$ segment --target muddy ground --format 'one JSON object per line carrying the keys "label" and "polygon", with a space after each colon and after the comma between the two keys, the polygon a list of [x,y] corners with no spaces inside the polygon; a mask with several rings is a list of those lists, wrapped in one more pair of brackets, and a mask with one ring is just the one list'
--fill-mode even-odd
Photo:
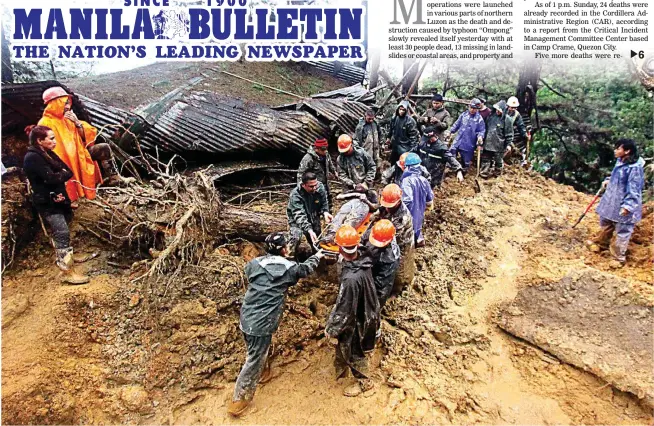
{"label": "muddy ground", "polygon": [[[259,389],[252,408],[240,423],[262,424],[353,423],[565,423],[640,424],[652,423],[652,413],[638,403],[637,398],[616,389],[594,376],[564,363],[528,343],[508,336],[495,325],[497,306],[513,299],[521,287],[559,280],[572,271],[590,266],[625,279],[645,299],[652,300],[652,208],[634,237],[625,269],[609,270],[607,253],[588,253],[582,243],[597,228],[597,215],[591,214],[574,230],[569,229],[591,197],[519,169],[510,169],[503,177],[485,182],[482,194],[475,194],[471,177],[462,186],[449,177],[426,221],[427,246],[417,253],[418,276],[413,286],[388,303],[384,311],[383,336],[373,356],[375,389],[355,399],[345,398],[341,390],[354,379],[334,380],[332,370],[333,353],[323,337],[324,324],[338,287],[324,271],[290,290],[285,318],[275,338],[274,379]],[[2,405],[3,423],[231,423],[224,407],[244,357],[244,346],[238,328],[238,312],[245,285],[241,270],[245,262],[260,253],[260,247],[242,240],[220,241],[198,265],[186,267],[173,285],[162,287],[131,280],[142,272],[143,264],[133,267],[134,257],[113,252],[81,228],[73,226],[75,249],[100,255],[82,266],[93,278],[88,286],[61,286],[50,249],[42,235],[26,248],[13,269],[3,275]],[[280,209],[256,201],[252,209]],[[77,213],[84,216],[84,204]]]}

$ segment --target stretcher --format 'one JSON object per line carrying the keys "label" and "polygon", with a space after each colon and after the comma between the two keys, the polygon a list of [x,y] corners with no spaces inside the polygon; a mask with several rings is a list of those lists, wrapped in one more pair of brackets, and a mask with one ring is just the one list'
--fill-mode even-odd
{"label": "stretcher", "polygon": [[[339,247],[334,242],[324,241],[319,242],[319,248],[323,250],[326,258],[330,260],[337,260],[339,253]],[[365,233],[368,228],[370,224],[371,213],[368,213],[361,224],[356,228],[358,234],[361,236]]]}

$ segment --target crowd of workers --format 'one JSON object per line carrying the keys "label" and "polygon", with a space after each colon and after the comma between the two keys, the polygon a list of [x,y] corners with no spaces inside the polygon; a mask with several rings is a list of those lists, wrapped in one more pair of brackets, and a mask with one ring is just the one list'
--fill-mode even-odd
{"label": "crowd of workers", "polygon": [[[408,101],[401,102],[395,110],[385,144],[373,110],[367,111],[356,127],[354,138],[344,133],[336,141],[339,154],[334,168],[326,139],[316,140],[301,161],[297,174],[297,186],[291,191],[287,207],[289,231],[271,234],[266,239],[266,255],[253,259],[244,268],[249,284],[241,309],[240,325],[247,347],[246,361],[239,375],[228,411],[237,417],[248,407],[258,384],[271,378],[268,355],[274,333],[279,325],[287,289],[315,271],[326,252],[318,247],[324,239],[321,221],[328,225],[334,218],[329,177],[335,175],[346,191],[360,197],[369,207],[369,224],[363,233],[350,224],[344,224],[336,230],[333,241],[337,245],[340,270],[340,286],[336,302],[328,319],[325,334],[335,346],[336,378],[350,371],[359,381],[343,391],[347,396],[355,396],[372,388],[366,354],[372,351],[381,331],[381,310],[391,295],[397,294],[414,278],[414,250],[425,245],[423,225],[426,212],[433,208],[434,192],[442,185],[447,167],[461,183],[476,153],[481,157],[481,175],[485,177],[502,174],[504,156],[513,149],[514,126],[523,138],[531,138],[517,109],[519,100],[513,97],[487,108],[483,99],[473,99],[454,123],[440,95],[434,95],[429,109],[421,117],[415,116]],[[63,281],[73,284],[85,284],[90,278],[75,271],[74,262],[83,260],[74,256],[68,225],[79,198],[94,199],[97,184],[114,185],[125,181],[116,171],[109,144],[96,143],[97,129],[77,117],[73,111],[73,98],[62,87],[53,87],[42,93],[46,108],[38,125],[26,128],[30,143],[23,168],[31,186],[33,205],[40,216],[50,227],[56,254],[56,264],[63,272]],[[635,225],[641,220],[644,177],[643,162],[632,139],[619,139],[615,146],[616,166],[603,185],[606,191],[597,209],[600,216],[601,234],[588,242],[589,247],[608,249],[620,265],[625,263],[627,246]],[[313,254],[302,263],[295,260],[304,238]],[[385,152],[390,159],[390,167],[380,172]],[[372,186],[380,180],[384,186],[378,194]],[[614,230],[617,234],[614,244],[609,244]]]}
{"label": "crowd of workers", "polygon": [[[291,193],[287,209],[289,232],[272,233],[266,240],[267,254],[251,261],[245,269],[249,284],[241,312],[240,323],[247,347],[246,361],[238,377],[228,413],[240,416],[250,404],[258,383],[272,378],[268,356],[272,336],[279,324],[286,289],[314,271],[325,254],[319,247],[324,238],[320,218],[328,225],[333,219],[329,182],[330,172],[334,173],[346,191],[359,194],[372,214],[367,228],[363,234],[350,223],[340,223],[334,237],[340,270],[339,293],[326,324],[325,334],[335,348],[335,377],[340,379],[350,371],[357,381],[343,390],[345,396],[356,396],[372,388],[366,354],[373,350],[381,332],[381,310],[390,296],[399,293],[413,278],[414,250],[425,245],[425,237],[422,229],[426,212],[433,208],[434,190],[441,187],[447,166],[452,169],[458,181],[462,182],[476,152],[482,158],[481,176],[502,175],[504,156],[513,149],[514,125],[523,138],[531,138],[518,111],[518,98],[511,97],[486,108],[484,99],[474,99],[454,123],[444,105],[442,96],[434,95],[430,109],[422,116],[413,118],[408,100],[399,104],[391,120],[386,147],[390,149],[390,167],[378,174],[383,156],[382,133],[373,110],[367,111],[354,132],[354,139],[345,133],[336,141],[339,153],[334,170],[325,139],[316,140],[302,160],[297,175],[298,183]],[[617,165],[608,183],[610,189],[598,208],[601,217],[602,233],[593,241],[606,246],[614,229],[618,233],[612,252],[621,263],[634,225],[640,219],[643,165],[632,140],[620,140],[616,145]],[[314,254],[300,264],[292,259],[305,237]],[[383,187],[378,197],[372,186],[380,174]],[[348,202],[342,209],[351,209]]]}

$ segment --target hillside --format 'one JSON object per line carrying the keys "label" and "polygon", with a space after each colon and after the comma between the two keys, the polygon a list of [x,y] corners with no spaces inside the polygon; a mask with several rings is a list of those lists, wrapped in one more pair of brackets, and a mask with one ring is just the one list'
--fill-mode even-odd
{"label": "hillside", "polygon": [[[527,342],[509,336],[495,325],[498,306],[513,299],[521,288],[545,282],[556,282],[571,272],[592,268],[629,280],[631,290],[653,304],[651,240],[654,217],[651,204],[630,245],[629,260],[624,269],[610,270],[607,255],[588,252],[583,243],[597,228],[597,216],[591,212],[575,230],[569,228],[592,198],[512,165],[503,177],[484,183],[481,194],[474,193],[472,176],[459,186],[450,175],[426,221],[427,246],[417,252],[418,275],[414,285],[389,303],[383,313],[383,336],[374,354],[374,390],[352,400],[341,395],[345,384],[332,379],[333,352],[323,337],[324,323],[338,290],[327,271],[292,288],[283,322],[275,338],[274,379],[259,389],[252,408],[240,423],[256,424],[363,423],[572,423],[639,424],[652,423],[651,411],[639,404],[636,397],[620,391],[595,376],[560,361]],[[50,249],[42,235],[23,252],[12,271],[3,276],[2,403],[3,423],[234,423],[224,408],[245,355],[238,327],[238,311],[243,291],[241,272],[244,262],[262,251],[260,246],[242,240],[220,241],[197,267],[186,266],[165,298],[166,310],[152,311],[154,294],[142,285],[131,281],[141,267],[74,224],[72,237],[78,251],[100,253],[83,267],[93,277],[90,284],[78,287],[59,285]],[[273,205],[259,200],[250,207],[254,210],[282,210],[285,201]],[[90,220],[96,211],[86,202],[75,215]]]}

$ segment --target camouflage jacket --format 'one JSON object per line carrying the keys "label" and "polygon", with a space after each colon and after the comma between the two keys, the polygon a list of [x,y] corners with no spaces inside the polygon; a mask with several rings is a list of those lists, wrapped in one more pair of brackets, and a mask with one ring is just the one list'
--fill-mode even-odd
{"label": "camouflage jacket", "polygon": [[358,184],[366,183],[370,189],[372,186],[376,173],[377,167],[374,161],[366,152],[363,148],[358,147],[354,147],[354,152],[348,156],[341,153],[337,160],[337,174],[339,179],[349,188],[353,188]]}

